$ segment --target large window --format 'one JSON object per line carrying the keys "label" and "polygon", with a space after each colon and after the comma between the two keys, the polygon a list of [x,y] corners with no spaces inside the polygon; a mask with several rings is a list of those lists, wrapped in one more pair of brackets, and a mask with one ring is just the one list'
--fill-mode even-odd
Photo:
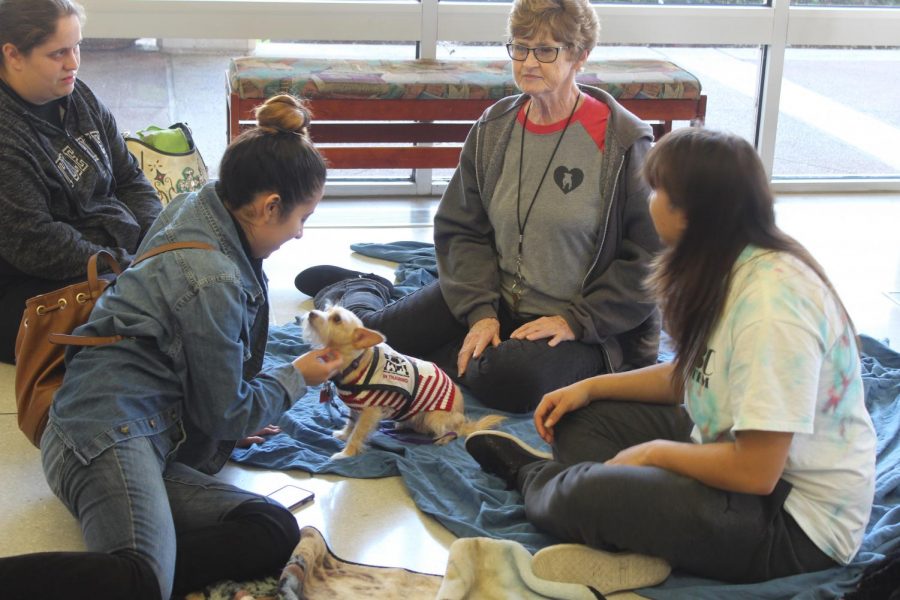
{"label": "large window", "polygon": [[[900,169],[896,157],[898,118],[892,105],[900,44],[900,0],[624,0],[595,4],[603,26],[602,44],[594,56],[631,52],[665,56],[699,76],[709,97],[707,125],[733,130],[754,141],[777,187],[803,189],[900,189]],[[467,2],[448,0],[385,0],[376,2],[348,0],[83,0],[89,15],[86,34],[99,37],[224,38],[390,44],[401,40],[402,52],[425,58],[461,56],[468,52],[495,52],[502,39],[510,3],[494,0]],[[436,178],[432,191],[439,191],[444,173],[424,172],[410,184],[414,194],[428,191],[421,178]],[[338,46],[317,46],[315,52]]]}
{"label": "large window", "polygon": [[900,82],[900,49],[828,49],[788,48],[785,55],[785,64],[781,95],[773,174],[777,178],[853,177],[860,178],[883,177],[900,177],[900,112],[897,105]]}

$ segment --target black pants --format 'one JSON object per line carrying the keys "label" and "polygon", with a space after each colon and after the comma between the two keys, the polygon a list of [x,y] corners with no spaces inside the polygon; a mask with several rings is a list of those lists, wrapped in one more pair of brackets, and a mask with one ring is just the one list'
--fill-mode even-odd
{"label": "black pants", "polygon": [[524,496],[527,517],[533,524],[565,541],[580,543],[606,550],[626,550],[661,557],[674,567],[704,577],[737,583],[749,583],[838,566],[813,543],[782,506],[792,486],[781,479],[772,494],[764,496],[728,492],[656,467],[610,466],[601,464],[623,449],[657,438],[689,442],[692,424],[683,407],[663,406],[625,402],[597,402],[565,416],[555,427],[554,460],[527,464],[518,474],[517,486]]}
{"label": "black pants", "polygon": [[377,284],[365,279],[357,279],[349,283],[340,303],[359,316],[366,326],[385,334],[389,345],[399,352],[430,360],[440,366],[459,383],[467,387],[487,406],[509,412],[526,412],[534,409],[544,395],[553,390],[608,370],[601,346],[574,341],[565,342],[551,348],[546,340],[533,341],[509,339],[510,333],[525,322],[502,310],[499,316],[502,342],[496,347],[488,347],[479,359],[472,359],[462,377],[457,377],[457,357],[468,329],[456,320],[443,297],[438,282],[433,282],[393,303]]}
{"label": "black pants", "polygon": [[[228,513],[220,523],[198,530],[177,532],[177,557],[173,597],[177,598],[222,580],[249,580],[279,574],[299,541],[299,530],[294,516],[287,509],[260,501],[248,501]],[[109,554],[90,552],[52,552],[0,558],[0,596],[6,600],[58,599],[75,600],[160,600],[159,586],[155,574],[136,552],[125,551]]]}
{"label": "black pants", "polygon": [[25,307],[25,303],[29,298],[52,291],[83,280],[84,277],[64,281],[37,279],[30,279],[5,285],[0,290],[0,362],[13,364],[15,360],[15,343],[20,323]]}

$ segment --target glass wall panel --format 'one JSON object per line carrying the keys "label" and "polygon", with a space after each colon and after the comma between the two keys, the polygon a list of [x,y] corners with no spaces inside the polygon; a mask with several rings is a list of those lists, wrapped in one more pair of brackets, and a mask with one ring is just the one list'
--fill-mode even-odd
{"label": "glass wall panel", "polygon": [[[753,6],[766,5],[767,0],[591,0],[591,3],[597,5],[607,4],[622,5],[663,5],[674,6],[678,5],[703,6]],[[486,2],[511,3],[510,0],[479,0]],[[869,0],[875,2],[889,0]],[[856,0],[844,0],[852,2]]]}
{"label": "glass wall panel", "polygon": [[387,43],[362,41],[356,42],[310,41],[300,41],[292,42],[288,41],[262,40],[257,43],[254,54],[262,56],[290,56],[316,58],[340,58],[385,60],[396,59],[412,59],[416,57],[416,44],[413,40],[405,42],[401,41]]}
{"label": "glass wall panel", "polygon": [[[710,127],[727,130],[742,136],[752,142],[755,134],[757,84],[761,53],[759,47],[685,47],[663,46],[599,46],[591,53],[590,60],[654,59],[671,61],[693,74],[700,80],[704,94],[708,96],[706,125]],[[455,42],[439,43],[437,57],[442,60],[475,58],[508,59],[504,47],[499,43],[491,45]],[[674,128],[688,126],[689,122],[675,122]],[[436,175],[447,176],[445,171],[435,171]]]}
{"label": "glass wall panel", "polygon": [[[896,156],[900,118],[890,98],[897,96],[888,87],[900,70],[899,48],[820,49],[809,47],[791,47],[786,53],[773,173],[776,178],[867,177],[899,177],[900,169]],[[234,39],[235,46],[218,50],[219,39],[166,40],[158,44],[125,43],[123,47],[112,47],[120,40],[107,40],[91,49],[87,43],[81,75],[114,109],[123,129],[134,130],[150,124],[165,125],[177,120],[190,123],[214,174],[225,144],[223,79],[229,58],[252,53],[295,56],[403,59],[417,56],[417,41],[409,38],[422,34],[422,44],[432,44],[435,30],[418,20],[401,28],[407,41],[365,42],[305,41],[297,44],[276,40],[261,42]],[[758,46],[607,46],[598,47],[591,58],[666,58],[699,76],[708,99],[707,125],[736,132],[751,141],[755,136],[761,54]],[[500,26],[494,44],[437,41],[437,58],[506,58]],[[636,5],[649,12],[654,5],[711,6],[768,6],[772,0],[613,0],[595,4]],[[900,7],[900,0],[790,0],[794,7]],[[333,172],[334,176],[355,179],[374,177],[408,181],[412,173],[405,171]],[[495,5],[469,8],[473,24],[482,11],[497,19],[497,10],[506,10],[510,0],[484,0]],[[380,36],[387,30],[362,28],[349,19],[346,38]],[[126,68],[132,73],[121,86],[108,75]],[[807,26],[811,14],[823,15],[834,11],[790,11],[791,15],[803,14]],[[343,38],[341,33],[316,29],[316,37]],[[444,37],[463,36],[457,24],[443,32]],[[400,13],[405,15],[418,5],[402,3]],[[859,33],[850,28],[850,44],[859,43]],[[712,11],[724,13],[768,13],[772,11]],[[278,3],[265,2],[266,10],[277,10]],[[215,100],[199,101],[199,90]],[[307,34],[292,31],[288,35],[295,39]],[[155,25],[140,34],[154,35]],[[94,24],[106,18],[102,9]],[[109,12],[107,0],[97,3]],[[872,11],[848,11],[861,16]],[[735,43],[747,40],[735,34]],[[823,43],[843,43],[841,38]]]}
{"label": "glass wall panel", "polygon": [[[250,54],[276,56],[401,59],[416,57],[416,44],[409,42],[404,44],[307,42],[301,43],[238,40],[142,39],[85,39],[79,75],[112,110],[121,131],[134,132],[152,125],[166,127],[174,122],[186,122],[192,130],[196,143],[208,165],[211,176],[217,176],[219,162],[226,146],[226,115],[225,78],[231,58]],[[329,170],[329,180],[411,180],[411,170],[387,171],[339,170]],[[127,64],[128,76],[122,75]]]}
{"label": "glass wall panel", "polygon": [[786,52],[773,174],[777,178],[802,177],[897,177],[900,173],[900,108],[895,87],[900,71],[900,49],[828,49],[788,48]]}
{"label": "glass wall panel", "polygon": [[[318,41],[290,42],[276,42],[266,40],[256,45],[255,56],[290,56],[310,58],[337,58],[383,60],[402,60],[415,58],[417,49],[415,42],[382,43],[374,42],[359,42],[355,43]],[[407,169],[388,170],[384,169],[371,170],[363,169],[329,169],[328,181],[410,181],[413,175],[412,171]]]}
{"label": "glass wall panel", "polygon": [[640,4],[661,5],[674,6],[678,5],[689,6],[753,6],[766,5],[767,0],[601,0],[591,0],[593,4]]}
{"label": "glass wall panel", "polygon": [[[196,143],[209,167],[211,175],[215,175],[226,144],[225,74],[231,57],[247,53],[248,43],[243,39],[237,49],[238,42],[218,40],[219,48],[204,47],[191,49],[193,40],[172,40],[172,47],[180,50],[162,50],[163,43],[155,39],[87,39],[83,41],[78,75],[111,110],[122,132],[135,132],[151,125],[167,127],[175,122],[185,122],[190,126]],[[228,43],[234,47],[224,48]]]}
{"label": "glass wall panel", "polygon": [[812,6],[855,7],[875,7],[879,8],[900,6],[900,0],[791,0],[791,4],[795,6]]}

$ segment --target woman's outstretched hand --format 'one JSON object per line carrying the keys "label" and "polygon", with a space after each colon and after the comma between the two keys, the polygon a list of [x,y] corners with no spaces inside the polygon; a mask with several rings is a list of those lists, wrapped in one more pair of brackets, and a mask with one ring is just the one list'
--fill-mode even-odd
{"label": "woman's outstretched hand", "polygon": [[341,357],[339,353],[332,349],[328,348],[324,348],[310,351],[300,356],[293,361],[294,367],[300,371],[307,385],[318,385],[324,382],[336,374],[341,366]]}
{"label": "woman's outstretched hand", "polygon": [[495,318],[486,318],[480,320],[473,324],[464,340],[458,355],[457,368],[458,366],[458,376],[462,377],[465,373],[469,361],[473,358],[479,358],[488,345],[496,347],[500,344],[500,322]]}
{"label": "woman's outstretched hand", "polygon": [[274,435],[280,433],[281,431],[280,427],[271,424],[264,427],[260,430],[240,440],[236,444],[236,448],[248,448],[254,444],[261,444],[265,442],[265,436]]}
{"label": "woman's outstretched hand", "polygon": [[544,396],[534,412],[534,423],[537,431],[543,440],[549,444],[553,443],[554,437],[553,428],[565,414],[584,407],[590,403],[589,388],[586,381],[580,381],[569,386],[552,391]]}

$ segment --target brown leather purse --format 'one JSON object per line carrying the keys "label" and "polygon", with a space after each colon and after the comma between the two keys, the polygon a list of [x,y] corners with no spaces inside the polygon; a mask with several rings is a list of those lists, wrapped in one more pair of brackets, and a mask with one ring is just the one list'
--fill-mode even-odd
{"label": "brown leather purse", "polygon": [[[114,343],[120,340],[121,336],[96,337],[71,335],[73,330],[87,321],[98,298],[123,270],[113,256],[104,250],[90,256],[87,269],[87,280],[28,299],[18,332],[15,347],[15,387],[19,428],[37,448],[46,425],[53,396],[62,383],[65,372],[65,345],[93,346]],[[133,265],[164,252],[181,249],[215,249],[211,245],[199,242],[178,242],[160,246],[149,251],[134,261]],[[111,279],[100,277],[98,263],[100,259],[105,260],[115,276]]]}

